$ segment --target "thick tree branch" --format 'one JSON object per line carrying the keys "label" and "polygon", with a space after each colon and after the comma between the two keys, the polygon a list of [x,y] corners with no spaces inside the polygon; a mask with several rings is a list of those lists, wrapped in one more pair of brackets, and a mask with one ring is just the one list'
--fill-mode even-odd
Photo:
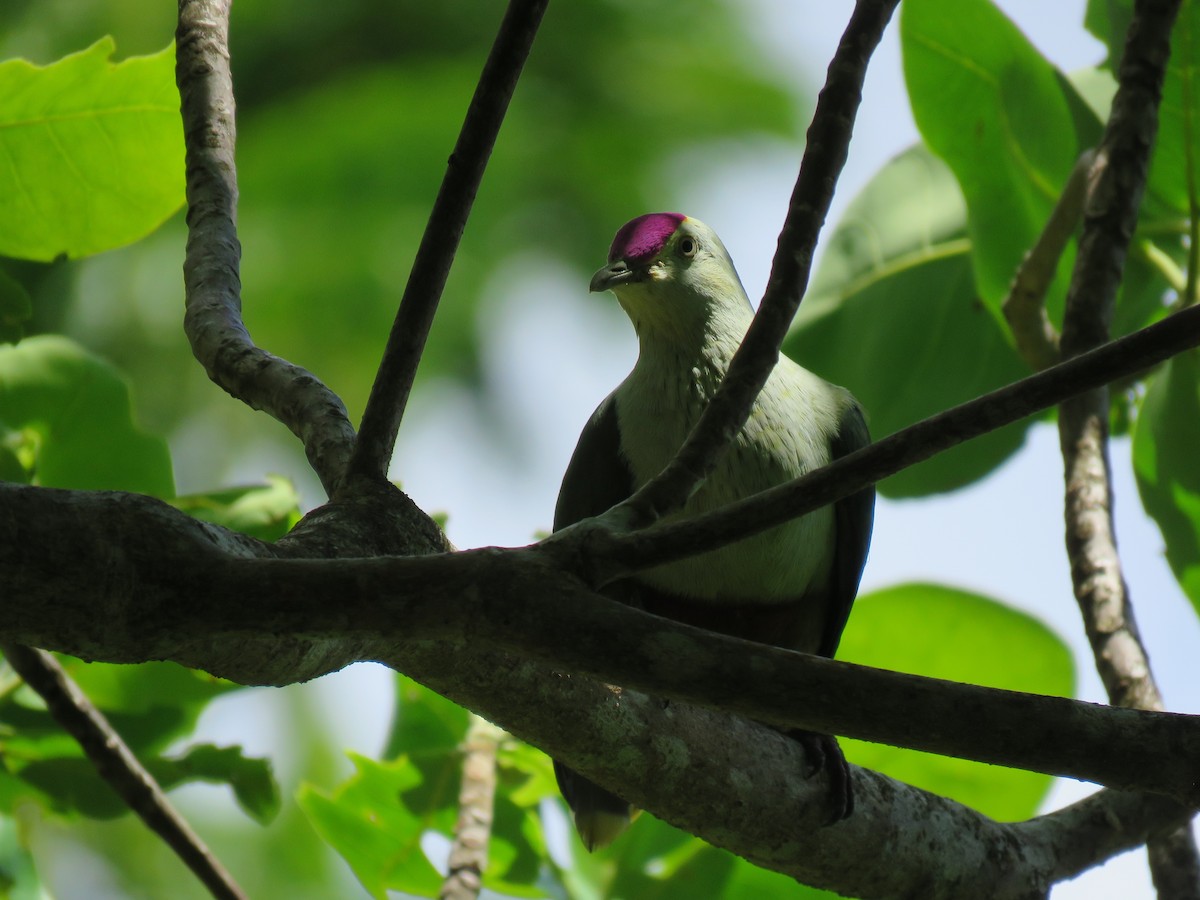
{"label": "thick tree branch", "polygon": [[[0,485],[0,505],[10,514],[0,518],[0,587],[25,601],[0,608],[0,636],[118,663],[168,658],[246,683],[282,684],[309,678],[361,659],[392,660],[396,668],[424,680],[406,661],[405,652],[432,642],[514,653],[548,666],[672,699],[730,711],[766,722],[894,744],[1199,801],[1200,718],[1117,709],[1058,698],[1007,692],[871,669],[744,642],[661,619],[598,596],[557,566],[541,548],[480,550],[402,558],[356,559],[252,558],[215,547],[212,529],[147,498]],[[403,526],[382,516],[346,530],[338,542],[344,554],[371,552],[380,534]],[[475,697],[467,706],[485,714],[488,702]]]}
{"label": "thick tree branch", "polygon": [[[251,683],[288,683],[367,658],[380,661],[414,677],[606,784],[620,784],[631,800],[678,825],[763,865],[857,896],[1037,897],[1061,866],[1052,858],[1055,836],[992,822],[950,801],[857,769],[854,774],[858,814],[845,824],[823,829],[829,793],[821,775],[809,781],[800,745],[747,719],[695,705],[724,707],[751,718],[959,752],[996,761],[1195,796],[1200,722],[1190,717],[1117,710],[1067,700],[1006,693],[871,670],[742,642],[653,617],[597,596],[532,550],[483,550],[406,559],[252,559],[257,545],[193,520],[150,498],[0,485],[0,589],[24,602],[0,606],[0,634],[113,661],[168,658]],[[368,553],[412,531],[404,511],[388,516],[333,506],[320,510],[309,534],[322,554]],[[1073,855],[1072,864],[1083,868],[1181,818],[1173,804],[1135,798],[1095,825],[1106,836],[1094,855]],[[861,847],[879,847],[880,866],[861,866]],[[586,676],[627,685],[618,694]],[[290,552],[304,550],[304,525]]]}
{"label": "thick tree branch", "polygon": [[548,538],[544,544],[591,583],[600,584],[650,566],[704,552],[760,532],[821,507],[958,444],[1048,408],[1086,390],[1141,371],[1200,344],[1200,306],[1186,308],[1157,323],[1012,384],[925,419],[800,478],[714,511],[671,523],[658,524],[629,534],[612,529],[605,517],[583,521]]}
{"label": "thick tree branch", "polygon": [[228,33],[229,0],[180,0],[176,68],[186,148],[187,217],[188,237],[184,269],[186,308],[184,326],[194,354],[214,382],[241,401],[276,418],[302,440],[309,462],[330,496],[344,476],[355,436],[342,401],[312,374],[254,345],[241,317],[240,248],[236,230],[235,107],[229,66]]}
{"label": "thick tree branch", "polygon": [[777,362],[781,346],[806,288],[817,238],[828,211],[838,177],[845,162],[868,62],[899,0],[859,0],[831,62],[807,136],[805,152],[779,239],[768,283],[757,314],[720,387],[681,449],[665,469],[617,508],[621,517],[629,516],[633,525],[644,525],[682,506],[697,486],[712,471],[728,444],[746,422],[755,400]]}
{"label": "thick tree branch", "polygon": [[144,767],[98,709],[93,705],[52,656],[42,651],[0,640],[0,652],[21,678],[43,698],[51,715],[78,743],[101,777],[128,806],[188,867],[216,899],[223,900],[243,900],[246,896],[229,873],[171,804],[154,778]]}
{"label": "thick tree branch", "polygon": [[[1061,346],[1064,356],[1073,356],[1106,342],[1130,240],[1135,228],[1158,125],[1158,112],[1170,49],[1171,30],[1180,5],[1178,1],[1154,2],[1137,2],[1118,74],[1118,86],[1109,120],[1088,179],[1083,232],[1065,308]],[[1103,386],[1067,400],[1060,408],[1058,423],[1064,463],[1066,542],[1074,590],[1099,674],[1114,705],[1153,710],[1165,708],[1136,624],[1116,544],[1108,444],[1109,393]],[[1162,897],[1200,897],[1200,859],[1190,827],[1186,824],[1148,843],[1150,865]]]}
{"label": "thick tree branch", "polygon": [[351,466],[356,474],[384,478],[429,331],[463,232],[498,133],[549,0],[511,0],[470,103],[412,267],[365,410]]}

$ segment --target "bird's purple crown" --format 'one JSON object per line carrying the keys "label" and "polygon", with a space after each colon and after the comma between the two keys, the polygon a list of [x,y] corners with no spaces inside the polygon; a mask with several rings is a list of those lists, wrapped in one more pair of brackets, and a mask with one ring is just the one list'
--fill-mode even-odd
{"label": "bird's purple crown", "polygon": [[610,263],[622,259],[633,263],[653,256],[660,252],[667,241],[687,216],[672,211],[642,215],[628,222],[618,230],[611,246],[608,259]]}

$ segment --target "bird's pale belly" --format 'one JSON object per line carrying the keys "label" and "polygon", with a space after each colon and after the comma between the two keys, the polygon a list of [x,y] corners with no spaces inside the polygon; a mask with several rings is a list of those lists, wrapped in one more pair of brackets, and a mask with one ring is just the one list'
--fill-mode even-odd
{"label": "bird's pale belly", "polygon": [[[833,518],[831,509],[824,508],[801,518],[713,551],[641,572],[635,578],[660,590],[704,602],[719,604],[723,602],[790,603],[825,585],[832,553]],[[698,494],[683,515],[693,515],[711,505],[694,502],[705,498]]]}

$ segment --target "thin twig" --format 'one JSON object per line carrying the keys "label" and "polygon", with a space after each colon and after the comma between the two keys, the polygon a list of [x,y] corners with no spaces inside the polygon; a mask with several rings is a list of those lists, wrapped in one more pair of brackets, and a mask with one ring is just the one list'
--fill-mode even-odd
{"label": "thin twig", "polygon": [[1058,335],[1046,312],[1045,296],[1054,278],[1058,264],[1082,213],[1088,177],[1095,154],[1094,150],[1087,150],[1079,158],[1044,228],[1034,245],[1022,260],[1002,305],[1002,310],[1013,334],[1017,350],[1035,372],[1059,362]]}
{"label": "thin twig", "polygon": [[457,249],[498,133],[549,0],[510,0],[469,106],[416,255],[363,416],[351,466],[352,473],[378,478],[385,475],[427,338]]}
{"label": "thin twig", "polygon": [[1200,306],[1192,306],[1129,335],[907,427],[805,476],[707,513],[629,533],[609,529],[604,519],[586,520],[547,538],[546,545],[560,544],[569,565],[593,583],[603,583],[638,570],[715,549],[806,514],[961,443],[1041,411],[1091,388],[1141,371],[1200,344]]}
{"label": "thin twig", "polygon": [[241,316],[240,248],[236,228],[238,190],[234,154],[236,138],[233,90],[229,67],[228,26],[230,0],[179,0],[176,77],[180,94],[186,153],[187,216],[188,236],[184,268],[186,307],[184,326],[194,354],[214,383],[253,408],[265,411],[289,428],[302,441],[310,464],[330,496],[343,478],[355,436],[342,401],[314,375],[254,345]]}
{"label": "thin twig", "polygon": [[476,900],[482,887],[482,875],[486,867],[493,816],[493,802],[496,784],[496,759],[498,746],[504,735],[503,731],[477,715],[472,714],[463,749],[462,779],[459,795],[459,812],[449,858],[448,872],[439,895],[440,900]]}
{"label": "thin twig", "polygon": [[[1171,32],[1180,0],[1148,2],[1137,2],[1118,72],[1118,86],[1105,132],[1090,174],[1083,233],[1065,308],[1061,345],[1064,356],[1074,355],[1107,341],[1114,306],[1147,177],[1170,48]],[[1064,464],[1066,540],[1074,590],[1099,674],[1114,705],[1150,710],[1165,708],[1138,630],[1116,543],[1108,446],[1109,391],[1101,387],[1065,401],[1060,408],[1058,423]],[[1200,855],[1188,824],[1148,843],[1149,864],[1162,897],[1200,897]]]}
{"label": "thin twig", "polygon": [[7,642],[0,642],[0,650],[13,669],[44,701],[52,717],[75,739],[94,766],[98,774],[145,823],[192,871],[214,897],[223,900],[244,900],[245,894],[218,860],[173,807],[151,774],[144,768],[109,722],[68,676],[56,659],[43,651]]}
{"label": "thin twig", "polygon": [[630,525],[641,526],[681,507],[696,487],[712,471],[728,444],[747,420],[755,400],[777,362],[781,346],[807,286],[815,245],[829,208],[838,177],[845,162],[868,63],[899,0],[859,0],[829,66],[825,85],[819,95],[799,172],[779,239],[768,283],[758,311],[718,390],[682,447],[666,468],[617,508]]}

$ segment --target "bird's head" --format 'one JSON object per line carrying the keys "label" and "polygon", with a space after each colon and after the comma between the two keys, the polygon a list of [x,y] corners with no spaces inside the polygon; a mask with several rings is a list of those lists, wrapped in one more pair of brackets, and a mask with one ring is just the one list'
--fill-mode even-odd
{"label": "bird's head", "polygon": [[740,322],[749,316],[750,305],[729,254],[715,232],[700,221],[676,212],[650,213],[631,220],[617,231],[609,253],[608,264],[595,273],[589,285],[592,292],[612,290],[642,336],[701,333],[710,329],[714,319]]}

